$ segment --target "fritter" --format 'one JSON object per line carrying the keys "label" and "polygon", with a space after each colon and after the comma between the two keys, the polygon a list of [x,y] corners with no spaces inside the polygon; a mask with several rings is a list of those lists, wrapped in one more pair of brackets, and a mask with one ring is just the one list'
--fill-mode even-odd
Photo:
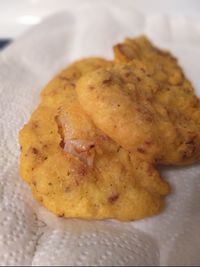
{"label": "fritter", "polygon": [[[21,155],[20,162],[20,172],[23,179],[29,183],[32,189],[34,196],[47,208],[59,216],[89,219],[101,219],[112,218],[122,220],[133,220],[142,218],[156,214],[162,210],[164,203],[164,196],[170,192],[170,188],[167,182],[161,179],[159,174],[152,164],[141,160],[134,154],[124,149],[96,127],[90,118],[85,112],[77,100],[76,93],[74,89],[79,78],[82,74],[87,72],[84,65],[88,66],[89,72],[95,69],[93,62],[94,59],[88,59],[74,64],[65,70],[49,83],[42,93],[40,105],[32,115],[30,120],[20,132]],[[105,63],[105,67],[110,67],[111,62],[104,62],[100,67]]]}

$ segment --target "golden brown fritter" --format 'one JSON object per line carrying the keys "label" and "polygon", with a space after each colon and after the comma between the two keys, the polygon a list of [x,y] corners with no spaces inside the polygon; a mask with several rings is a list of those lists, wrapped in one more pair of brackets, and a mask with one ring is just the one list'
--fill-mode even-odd
{"label": "golden brown fritter", "polygon": [[76,99],[76,94],[74,89],[75,87],[76,81],[83,75],[87,73],[103,67],[108,68],[106,67],[110,67],[114,64],[112,62],[104,59],[95,57],[91,57],[91,58],[84,59],[76,62],[72,64],[61,72],[55,78],[51,80],[47,86],[42,90],[41,95],[41,99],[42,105],[52,106],[56,108],[62,105],[63,101],[65,102],[67,97],[69,103],[74,100],[75,97]]}
{"label": "golden brown fritter", "polygon": [[[93,219],[98,219],[113,218],[121,220],[133,220],[156,214],[162,210],[164,202],[163,197],[169,193],[169,185],[161,179],[158,173],[152,165],[144,161],[139,160],[135,155],[122,148],[108,137],[94,125],[88,115],[86,115],[76,98],[76,94],[74,88],[78,79],[82,74],[80,74],[80,66],[91,65],[90,72],[93,68],[93,59],[76,63],[57,76],[42,92],[40,105],[32,115],[30,120],[20,132],[21,155],[20,164],[20,172],[23,179],[29,183],[33,191],[34,195],[43,205],[56,214],[60,216]],[[106,68],[110,63],[105,61],[101,66],[105,64]]]}
{"label": "golden brown fritter", "polygon": [[[113,49],[115,57],[115,63],[120,64],[128,63],[134,60],[138,60],[146,65],[146,75],[151,77],[158,85],[159,89],[154,94],[156,101],[161,103],[163,107],[162,112],[166,112],[173,124],[176,132],[173,136],[176,136],[176,141],[173,149],[172,147],[174,143],[166,142],[171,144],[168,150],[166,150],[166,154],[169,154],[169,159],[165,160],[162,154],[159,163],[170,164],[175,164],[182,165],[195,162],[200,159],[200,143],[199,138],[200,121],[199,100],[195,94],[194,89],[191,83],[187,78],[179,65],[177,60],[169,51],[157,48],[144,35],[134,39],[126,38],[123,43],[115,45]],[[163,132],[166,130],[171,137],[170,131],[166,126]]]}
{"label": "golden brown fritter", "polygon": [[129,63],[131,61],[135,59],[145,62],[146,67],[148,70],[148,72],[156,81],[166,85],[181,85],[185,87],[192,92],[192,86],[189,82],[185,77],[183,72],[179,65],[178,66],[177,60],[172,54],[165,50],[162,50],[154,46],[145,36],[142,36],[134,39],[126,38],[124,42],[120,44],[118,44],[113,47],[115,59],[115,62],[119,64]]}
{"label": "golden brown fritter", "polygon": [[194,94],[191,87],[187,88],[181,85],[172,85],[158,81],[154,73],[149,72],[149,67],[144,60],[133,60],[129,63],[123,64],[119,64],[110,68],[97,70],[81,78],[78,82],[76,88],[78,95],[79,101],[86,112],[92,119],[95,125],[124,148],[132,152],[139,154],[141,158],[145,159],[151,162],[176,165],[187,164],[197,161],[200,157],[200,107],[198,98]]}

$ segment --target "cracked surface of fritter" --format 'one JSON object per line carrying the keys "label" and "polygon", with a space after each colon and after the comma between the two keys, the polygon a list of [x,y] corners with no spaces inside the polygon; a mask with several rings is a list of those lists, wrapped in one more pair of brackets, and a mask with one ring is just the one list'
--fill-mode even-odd
{"label": "cracked surface of fritter", "polygon": [[135,155],[127,151],[108,137],[94,125],[90,118],[83,110],[76,98],[76,93],[74,88],[78,79],[84,74],[100,67],[110,67],[112,63],[99,59],[87,59],[74,64],[65,70],[49,83],[46,88],[42,91],[40,104],[20,133],[21,156],[20,161],[20,172],[23,179],[29,183],[33,191],[34,196],[46,207],[59,216],[89,219],[101,219],[112,218],[122,220],[133,220],[153,215],[158,213],[162,210],[164,203],[164,196],[168,194],[170,190],[168,183],[161,179],[159,174],[155,168],[150,164],[137,158]]}
{"label": "cracked surface of fritter", "polygon": [[129,63],[123,64],[118,64],[108,69],[103,69],[97,70],[81,78],[78,82],[76,89],[79,101],[86,112],[92,119],[95,125],[124,148],[132,152],[138,153],[140,157],[149,161],[165,164],[180,165],[189,164],[197,161],[200,157],[200,107],[199,100],[195,95],[192,88],[185,79],[182,84],[173,85],[155,78],[156,73],[149,71],[150,61],[147,65],[145,60],[132,59]]}

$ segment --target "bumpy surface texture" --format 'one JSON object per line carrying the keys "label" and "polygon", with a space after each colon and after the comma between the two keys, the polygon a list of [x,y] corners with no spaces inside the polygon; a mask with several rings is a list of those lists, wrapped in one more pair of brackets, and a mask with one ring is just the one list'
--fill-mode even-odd
{"label": "bumpy surface texture", "polygon": [[91,120],[85,113],[76,98],[76,93],[74,88],[79,77],[86,73],[101,67],[109,67],[111,63],[101,59],[95,58],[80,61],[75,63],[65,70],[49,83],[43,91],[41,95],[41,102],[39,106],[32,116],[28,124],[21,130],[20,135],[21,152],[20,171],[21,175],[31,186],[35,197],[49,209],[60,216],[93,219],[115,218],[121,220],[133,220],[156,214],[161,211],[163,204],[162,196],[166,195],[169,191],[169,187],[167,183],[161,180],[159,174],[152,165],[138,159],[132,154],[122,148],[94,126]]}
{"label": "bumpy surface texture", "polygon": [[[191,85],[185,78],[183,73],[177,64],[175,59],[168,53],[154,48],[146,38],[142,37],[135,40],[129,40],[128,38],[124,44],[115,46],[116,61],[122,63],[109,69],[98,70],[81,78],[78,83],[77,90],[79,100],[83,108],[92,119],[95,124],[124,148],[138,153],[143,158],[147,159],[151,162],[155,162],[164,164],[181,165],[193,163],[200,159],[200,104]],[[130,62],[125,64],[120,62]]]}
{"label": "bumpy surface texture", "polygon": [[61,69],[70,61],[92,55],[99,55],[105,57],[112,56],[112,51],[107,49],[127,36],[135,36],[142,33],[147,34],[158,46],[168,47],[177,55],[199,94],[199,70],[200,54],[199,49],[200,41],[199,37],[200,32],[195,21],[190,21],[186,18],[173,18],[158,16],[147,16],[134,11],[131,6],[134,1],[128,1],[129,7],[124,6],[124,0],[121,5],[115,0],[102,3],[86,0],[80,1],[76,9],[51,17],[16,41],[5,50],[0,53],[0,119],[2,124],[0,128],[0,151],[1,155],[0,164],[1,171],[0,182],[0,262],[2,266],[12,265],[39,266],[43,265],[78,266],[82,265],[93,266],[103,266],[107,265],[118,266],[175,266],[199,266],[200,258],[199,250],[200,244],[200,169],[199,165],[177,168],[166,168],[161,174],[168,179],[173,188],[173,192],[167,199],[167,209],[159,215],[145,220],[126,223],[121,223],[114,221],[98,221],[66,220],[53,215],[34,200],[28,186],[23,182],[18,173],[18,159],[19,155],[18,134],[19,130],[28,120],[38,101],[38,96],[42,87]]}

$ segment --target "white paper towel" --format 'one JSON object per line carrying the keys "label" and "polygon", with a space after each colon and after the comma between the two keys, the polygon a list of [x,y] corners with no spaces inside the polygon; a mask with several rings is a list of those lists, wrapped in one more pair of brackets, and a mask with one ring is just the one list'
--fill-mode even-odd
{"label": "white paper towel", "polygon": [[0,133],[0,168],[1,172],[0,183],[0,265],[97,265],[128,266],[187,265],[198,266],[200,262],[200,165],[195,165],[187,167],[162,169],[162,173],[169,181],[173,188],[173,192],[167,199],[167,208],[163,214],[145,220],[127,223],[122,223],[115,221],[92,221],[70,220],[58,218],[43,208],[33,200],[28,186],[22,182],[18,174],[18,162],[19,150],[17,134],[19,130],[27,120],[37,104],[40,90],[52,76],[74,59],[87,56],[101,56],[112,57],[112,45],[127,36],[135,36],[144,32],[158,44],[170,48],[178,56],[187,73],[196,86],[196,90],[200,93],[200,79],[199,72],[200,52],[199,48],[200,40],[200,21],[192,22],[184,18],[172,18],[160,16],[151,16],[147,17],[133,10],[128,0],[126,6],[118,1],[101,1],[93,3],[89,0],[80,2],[76,9],[70,9],[49,18],[25,34],[4,51],[0,53],[0,118],[1,122]]}

